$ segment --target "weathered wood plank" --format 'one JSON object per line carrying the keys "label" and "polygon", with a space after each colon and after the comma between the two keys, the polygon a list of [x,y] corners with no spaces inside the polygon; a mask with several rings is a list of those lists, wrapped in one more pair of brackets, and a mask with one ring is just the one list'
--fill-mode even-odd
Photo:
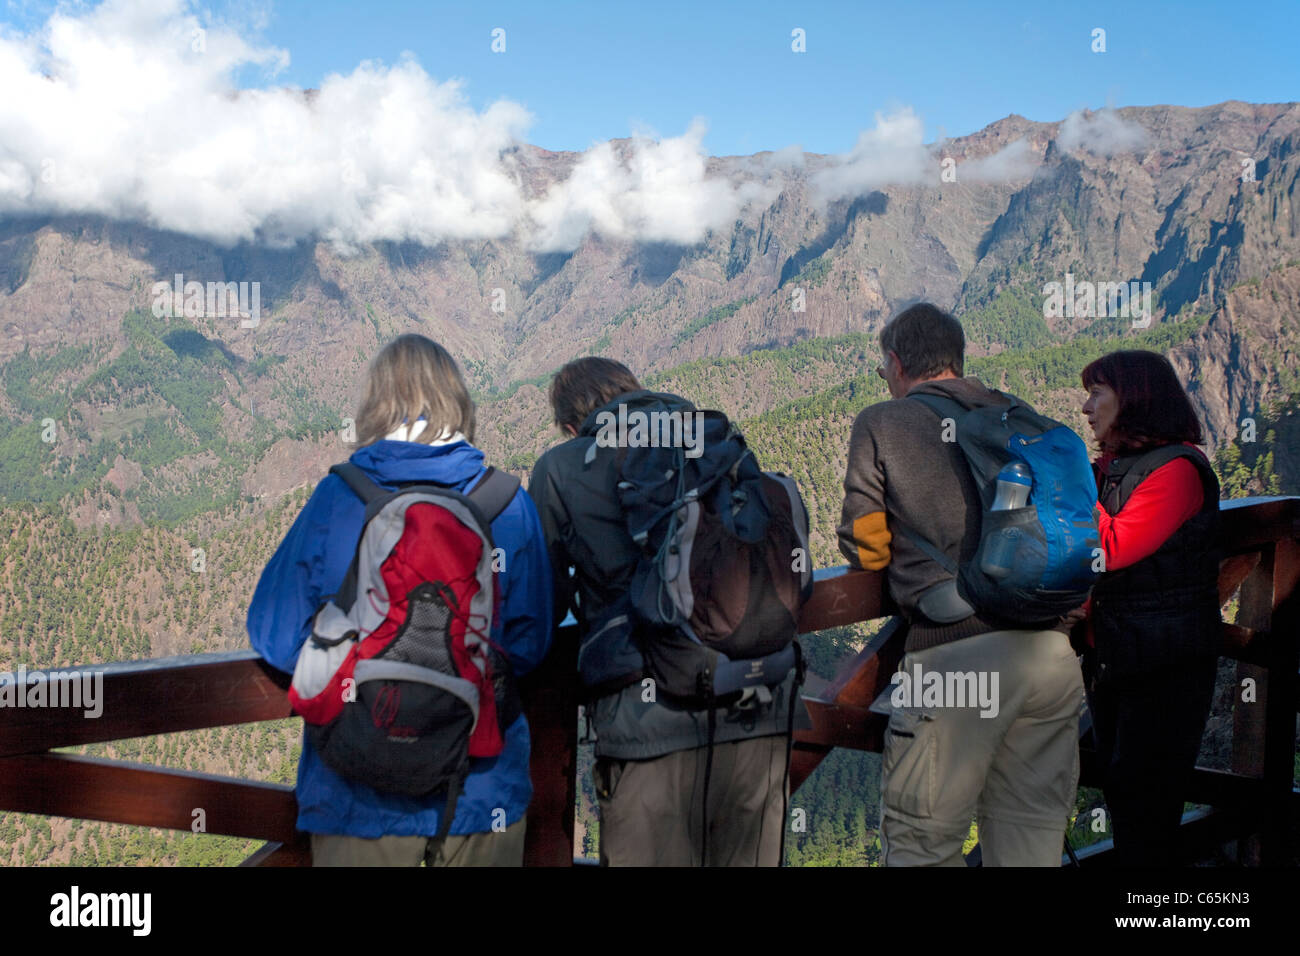
{"label": "weathered wood plank", "polygon": [[[268,665],[252,650],[214,654],[194,655],[73,668],[60,668],[38,673],[89,675],[93,687],[100,687],[95,704],[100,716],[89,716],[83,698],[81,707],[10,707],[0,712],[0,756],[40,752],[54,748],[260,721],[292,716],[286,696],[289,678]],[[36,670],[26,674],[28,684],[35,683]]]}
{"label": "weathered wood plank", "polygon": [[288,843],[294,841],[297,809],[292,787],[67,754],[10,756],[0,759],[0,809],[187,831],[201,818],[205,832]]}
{"label": "weathered wood plank", "polygon": [[798,626],[799,633],[803,634],[873,619],[892,612],[893,608],[886,596],[883,573],[850,569],[846,566],[816,570],[813,595],[802,609]]}
{"label": "weathered wood plank", "polygon": [[575,854],[574,831],[577,748],[578,686],[576,679],[577,627],[564,627],[556,632],[551,652],[540,667],[521,681],[520,689],[529,726],[532,745],[530,772],[534,796],[528,808],[524,862],[526,866],[572,866]]}
{"label": "weathered wood plank", "polygon": [[266,843],[238,865],[241,867],[303,867],[312,865],[310,842],[306,834],[301,834],[294,843],[286,844],[274,841]]}

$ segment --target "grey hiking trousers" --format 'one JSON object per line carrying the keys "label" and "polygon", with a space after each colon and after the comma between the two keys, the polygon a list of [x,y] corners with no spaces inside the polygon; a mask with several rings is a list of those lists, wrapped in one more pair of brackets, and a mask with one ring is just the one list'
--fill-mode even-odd
{"label": "grey hiking trousers", "polygon": [[[983,863],[988,866],[1061,866],[1065,828],[1074,805],[1079,771],[1078,724],[1084,696],[1081,668],[1066,636],[1059,631],[992,631],[904,655],[900,670],[914,678],[917,669],[942,677],[944,692],[923,700],[913,682],[912,699],[892,708],[882,759],[881,850],[886,866],[964,866],[962,847],[976,816]],[[991,693],[989,706],[957,706],[958,688],[969,689],[972,677]]]}
{"label": "grey hiking trousers", "polygon": [[[704,788],[707,747],[697,747],[646,760],[596,759],[595,778],[600,814],[600,853],[602,866],[700,866],[705,823]],[[779,866],[787,739],[782,734],[715,744],[709,784],[707,866]]]}

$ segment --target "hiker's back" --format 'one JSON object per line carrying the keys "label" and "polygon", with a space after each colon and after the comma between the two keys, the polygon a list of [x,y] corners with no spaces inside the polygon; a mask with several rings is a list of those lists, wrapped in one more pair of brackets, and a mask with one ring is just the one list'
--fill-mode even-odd
{"label": "hiker's back", "polygon": [[[345,605],[374,600],[377,608],[416,596],[393,613],[411,612],[410,628],[401,623],[375,660],[391,664],[391,673],[419,671],[425,686],[449,686],[482,663],[477,699],[485,719],[477,730],[496,739],[473,746],[463,787],[453,809],[431,756],[419,770],[427,778],[410,793],[390,793],[391,786],[408,780],[352,779],[328,765],[308,734],[304,740],[296,790],[299,830],[311,834],[313,858],[318,865],[418,865],[421,861],[518,866],[523,854],[523,820],[531,795],[528,724],[502,677],[524,675],[541,661],[549,648],[552,624],[550,570],[539,520],[528,496],[516,488],[495,520],[481,522],[466,513],[461,520],[431,503],[418,504],[384,530],[380,550],[389,552],[376,569],[370,561],[372,585]],[[445,350],[422,336],[403,336],[386,346],[372,364],[356,419],[360,446],[349,461],[385,493],[415,483],[436,485],[453,495],[470,492],[486,472],[482,453],[470,443],[475,411],[457,367]],[[331,473],[319,483],[260,578],[247,615],[250,643],[277,669],[291,674],[300,660],[319,610],[342,589],[368,517],[366,504],[341,476]],[[357,689],[366,675],[385,685],[364,716],[386,721],[391,737],[418,740],[421,729],[406,727],[407,688],[371,670],[337,689],[348,707],[369,699]],[[471,555],[478,588],[434,586],[461,573],[452,569],[456,535],[472,536],[480,549]],[[394,404],[399,391],[414,408],[439,408],[446,419],[440,427]],[[405,570],[425,580],[405,579],[394,588],[372,584]],[[408,539],[421,541],[419,557],[406,561],[397,552]],[[452,673],[442,652],[465,655]],[[370,636],[343,630],[340,645]],[[500,602],[489,616],[484,610],[494,591]],[[427,520],[435,516],[450,519],[436,527]],[[507,704],[491,716],[498,700]],[[455,604],[456,625],[448,624]]]}
{"label": "hiker's back", "polygon": [[[917,607],[920,594],[950,576],[926,554],[914,539],[896,532],[898,520],[919,531],[941,552],[954,556],[973,554],[979,542],[982,508],[980,495],[958,444],[935,413],[914,398],[900,398],[869,405],[855,419],[854,436],[871,435],[870,455],[848,463],[850,474],[856,469],[883,470],[899,479],[883,482],[883,512],[878,520],[870,517],[880,505],[874,502],[868,505],[850,487],[843,505],[849,519],[838,528],[841,545],[848,555],[857,550],[857,542],[869,539],[865,525],[888,522],[888,564],[884,566],[892,599],[921,636],[931,625],[922,619]],[[993,402],[997,396],[976,379],[949,379],[929,384],[932,390],[973,402]],[[873,563],[859,555],[860,565],[873,568]],[[851,439],[851,448],[861,444]]]}
{"label": "hiker's back", "polygon": [[[907,637],[899,674],[873,707],[890,713],[882,761],[881,847],[886,865],[960,865],[971,818],[978,815],[985,865],[1058,865],[1077,772],[1077,729],[1082,690],[1079,668],[1059,622],[1039,613],[1058,596],[1047,593],[1058,565],[1049,548],[1080,507],[1090,515],[1090,502],[1058,504],[1056,475],[1074,458],[1085,480],[1091,476],[1077,436],[963,374],[965,339],[960,322],[929,303],[906,308],[880,331],[881,374],[895,400],[864,409],[854,423],[845,478],[845,498],[838,534],[841,551],[857,566],[886,572],[890,590],[906,621]],[[1032,622],[1021,623],[1021,606],[1004,600],[1003,578],[1021,586],[1020,579],[989,558],[990,542],[1039,573],[1028,581]],[[1018,559],[1024,543],[1048,556],[1043,569]],[[972,586],[969,577],[973,568],[999,583],[991,594]],[[1042,486],[1027,487],[1021,467],[1038,464]],[[1011,536],[1001,521],[1024,521]],[[1067,449],[1067,454],[1038,456],[1041,449]],[[1067,565],[1078,557],[1070,535]]]}
{"label": "hiker's back", "polygon": [[[653,590],[666,582],[656,555],[680,562],[680,577],[667,573],[677,585],[690,581],[690,548],[672,522],[697,520],[705,503],[679,500],[688,491],[673,484],[679,477],[688,482],[711,463],[709,447],[696,444],[697,410],[683,399],[644,392],[623,366],[601,359],[585,359],[562,368],[551,388],[558,421],[574,437],[540,457],[529,486],[542,518],[558,576],[574,566],[574,578],[561,591],[584,625],[578,661],[589,698],[587,712],[596,732],[596,786],[601,814],[601,856],[608,864],[677,865],[741,863],[773,865],[779,861],[787,736],[795,694],[793,669],[787,668],[769,685],[731,694],[721,706],[707,707],[692,699],[695,670],[678,685],[648,661],[667,632],[680,636],[692,615],[669,594]],[[599,405],[571,402],[571,396],[603,395]],[[644,601],[638,605],[631,592],[639,581]],[[660,469],[659,452],[674,460]]]}

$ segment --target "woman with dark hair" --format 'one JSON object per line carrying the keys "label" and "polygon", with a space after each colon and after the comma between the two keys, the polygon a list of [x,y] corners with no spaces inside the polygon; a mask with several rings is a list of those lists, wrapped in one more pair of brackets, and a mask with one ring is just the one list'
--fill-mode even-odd
{"label": "woman with dark hair", "polygon": [[[532,792],[529,769],[530,733],[512,681],[538,665],[549,649],[551,637],[551,573],[541,526],[531,498],[519,487],[490,520],[491,540],[501,553],[501,567],[492,559],[501,601],[488,639],[501,658],[493,659],[493,708],[502,738],[495,756],[471,756],[463,787],[454,798],[440,792],[414,797],[343,775],[325,763],[309,736],[304,738],[297,779],[298,829],[310,834],[314,866],[431,865],[519,866],[523,861],[525,816]],[[406,334],[387,344],[370,364],[355,420],[359,447],[348,460],[373,484],[386,491],[411,483],[435,484],[469,496],[489,478],[482,451],[473,446],[475,409],[457,364],[442,346],[421,335]],[[366,519],[367,505],[344,477],[331,472],[320,481],[261,576],[248,611],[247,626],[252,646],[275,668],[292,674],[322,601],[340,591]],[[400,595],[393,606],[417,603]]]}
{"label": "woman with dark hair", "polygon": [[1214,688],[1220,633],[1218,590],[1218,480],[1201,450],[1202,431],[1190,402],[1167,358],[1153,352],[1133,350],[1110,353],[1089,364],[1081,374],[1088,396],[1083,409],[1102,452],[1095,464],[1099,494],[1097,514],[1105,569],[1091,596],[1089,618],[1093,649],[1087,656],[1089,702],[1116,852],[1122,866],[1178,865],[1178,833],[1185,789],[1196,760]]}

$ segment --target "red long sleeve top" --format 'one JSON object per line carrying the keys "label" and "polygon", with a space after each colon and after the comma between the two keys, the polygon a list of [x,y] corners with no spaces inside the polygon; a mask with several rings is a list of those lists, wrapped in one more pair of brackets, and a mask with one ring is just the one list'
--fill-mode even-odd
{"label": "red long sleeve top", "polygon": [[[1180,458],[1169,462],[1154,471],[1135,489],[1120,512],[1111,517],[1098,502],[1096,512],[1107,571],[1118,570],[1136,563],[1151,555],[1187,520],[1199,511],[1203,503],[1203,487],[1197,468],[1188,459]],[[1114,456],[1107,454],[1097,461],[1103,475]]]}
{"label": "red long sleeve top", "polygon": [[[1187,458],[1177,458],[1158,468],[1137,486],[1119,513],[1111,517],[1099,502],[1095,509],[1107,571],[1118,570],[1136,563],[1155,553],[1182,524],[1201,510],[1204,493],[1198,469]],[[1115,455],[1106,453],[1096,461],[1103,476]],[[1088,644],[1093,644],[1092,622],[1088,619]],[[1091,596],[1086,605],[1091,611]]]}

